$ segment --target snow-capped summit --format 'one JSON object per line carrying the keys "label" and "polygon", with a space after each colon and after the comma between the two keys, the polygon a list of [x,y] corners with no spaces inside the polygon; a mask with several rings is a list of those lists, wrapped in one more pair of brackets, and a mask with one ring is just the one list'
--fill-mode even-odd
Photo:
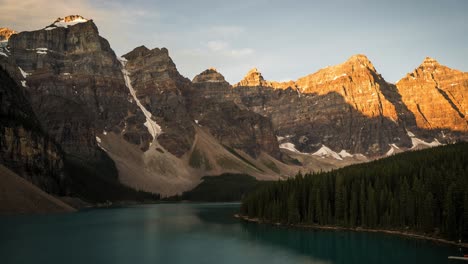
{"label": "snow-capped summit", "polygon": [[77,24],[82,23],[89,21],[89,20],[79,15],[70,15],[63,18],[57,18],[54,22],[54,23],[44,29],[49,30],[50,30],[60,27],[68,28],[68,26],[72,26]]}

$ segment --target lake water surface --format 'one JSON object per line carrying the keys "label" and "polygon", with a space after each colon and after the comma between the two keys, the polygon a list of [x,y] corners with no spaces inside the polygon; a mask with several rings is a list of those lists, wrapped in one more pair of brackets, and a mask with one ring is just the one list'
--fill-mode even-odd
{"label": "lake water surface", "polygon": [[239,209],[239,204],[157,204],[113,209],[93,209],[70,214],[31,216],[22,216],[0,217],[0,263],[45,263],[49,264],[78,263],[146,264],[173,263],[233,263],[237,264],[252,263],[423,263],[458,263],[446,260],[448,255],[462,255],[459,248],[423,241],[384,234],[300,229],[241,222],[231,216]]}

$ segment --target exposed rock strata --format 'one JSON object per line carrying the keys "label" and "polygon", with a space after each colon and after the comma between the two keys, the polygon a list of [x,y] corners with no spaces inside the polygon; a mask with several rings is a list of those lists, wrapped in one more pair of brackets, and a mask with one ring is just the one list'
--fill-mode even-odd
{"label": "exposed rock strata", "polygon": [[25,95],[25,91],[14,82],[4,70],[0,68],[0,164],[4,165],[48,193],[62,194],[66,193],[66,189],[67,179],[64,173],[64,157],[63,153],[53,140],[44,133]]}
{"label": "exposed rock strata", "polygon": [[417,126],[422,129],[435,130],[440,129],[448,134],[451,131],[468,132],[468,73],[452,69],[442,65],[434,59],[427,57],[420,66],[400,80],[396,85],[404,103],[415,116]]}

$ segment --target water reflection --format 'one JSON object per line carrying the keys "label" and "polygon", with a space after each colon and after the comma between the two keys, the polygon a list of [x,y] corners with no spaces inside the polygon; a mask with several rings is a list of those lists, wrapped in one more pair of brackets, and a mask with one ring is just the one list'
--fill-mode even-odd
{"label": "water reflection", "polygon": [[215,212],[206,210],[197,211],[197,216],[205,222],[217,224],[222,223],[226,226],[235,226],[229,228],[236,229],[241,226],[242,240],[282,248],[298,254],[329,263],[446,263],[448,254],[460,254],[454,247],[436,244],[432,242],[384,234],[372,233],[364,233],[348,231],[317,230],[311,229],[280,227],[272,225],[261,225],[253,223],[248,223],[232,218],[232,208],[224,208]]}
{"label": "water reflection", "polygon": [[233,214],[238,210],[239,204],[160,204],[131,207],[127,208],[91,210],[67,215],[23,216],[0,218],[0,253],[3,263],[111,263],[115,264],[126,263],[207,263],[231,263],[235,264],[252,263],[421,263],[447,263],[447,256],[459,253],[456,248],[440,246],[427,242],[379,234],[348,232],[340,232],[300,229],[246,223],[233,218]]}

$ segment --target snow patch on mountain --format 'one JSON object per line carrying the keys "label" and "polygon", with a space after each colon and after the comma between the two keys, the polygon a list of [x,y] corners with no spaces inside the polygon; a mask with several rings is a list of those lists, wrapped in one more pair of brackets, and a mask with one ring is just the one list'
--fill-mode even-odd
{"label": "snow patch on mountain", "polygon": [[345,150],[340,151],[340,153],[337,153],[332,150],[324,145],[317,151],[311,154],[309,153],[305,153],[298,150],[293,143],[287,142],[279,145],[280,149],[285,149],[293,152],[305,155],[309,155],[318,156],[322,158],[330,157],[339,160],[343,160],[343,158],[351,157],[355,156],[349,153]]}
{"label": "snow patch on mountain", "polygon": [[149,133],[153,136],[153,139],[156,139],[158,135],[160,135],[162,131],[160,126],[152,119],[152,115],[143,105],[139,100],[136,95],[136,93],[131,83],[129,72],[125,69],[125,65],[127,61],[123,59],[120,60],[120,61],[122,65],[122,71],[125,81],[125,83],[131,94],[138,106],[146,117],[146,121],[144,124],[147,128]]}
{"label": "snow patch on mountain", "polygon": [[279,142],[285,139],[285,137],[280,136],[276,136],[277,138],[278,143]]}
{"label": "snow patch on mountain", "polygon": [[400,149],[397,145],[393,143],[394,144],[390,144],[391,147],[399,150]]}
{"label": "snow patch on mountain", "polygon": [[23,77],[23,78],[27,78],[27,76],[32,75],[30,73],[26,73],[22,68],[18,66],[18,68],[20,71]]}
{"label": "snow patch on mountain", "polygon": [[426,142],[418,138],[414,137],[412,139],[411,137],[412,143],[412,148],[410,149],[414,149],[418,147],[419,146],[430,147],[434,147],[444,145],[441,143],[436,139],[433,140],[435,141],[430,142]]}
{"label": "snow patch on mountain", "polygon": [[51,25],[45,28],[45,30],[51,30],[55,29],[59,27],[67,28],[70,26],[77,25],[75,24],[83,23],[89,21],[89,20],[81,16],[76,15],[74,16],[68,16],[64,18],[59,18]]}
{"label": "snow patch on mountain", "polygon": [[343,160],[343,159],[340,155],[324,145],[322,145],[322,146],[319,150],[312,154],[312,155],[319,156],[323,158],[324,157],[332,157],[338,160]]}
{"label": "snow patch on mountain", "polygon": [[349,157],[353,157],[353,155],[349,153],[345,150],[344,149],[342,150],[338,153],[340,157],[341,156],[343,158]]}
{"label": "snow patch on mountain", "polygon": [[389,156],[390,156],[394,154],[395,152],[394,148],[392,146],[389,151],[384,155]]}
{"label": "snow patch on mountain", "polygon": [[444,145],[441,143],[436,139],[435,139],[431,142],[425,142],[424,140],[417,138],[415,134],[409,131],[407,131],[407,135],[411,138],[412,144],[412,145],[411,149],[415,149],[419,147],[434,147]]}
{"label": "snow patch on mountain", "polygon": [[303,153],[296,149],[294,144],[289,142],[285,143],[283,143],[278,146],[283,149],[287,149],[287,150],[297,153],[306,154],[308,153]]}

